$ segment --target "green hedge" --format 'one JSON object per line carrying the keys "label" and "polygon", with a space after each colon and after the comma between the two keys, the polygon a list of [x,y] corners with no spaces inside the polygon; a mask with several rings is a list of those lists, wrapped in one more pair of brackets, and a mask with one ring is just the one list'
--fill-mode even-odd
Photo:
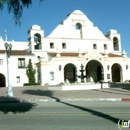
{"label": "green hedge", "polygon": [[24,83],[23,86],[31,86],[36,85],[40,85],[40,83],[32,83],[34,84],[28,83]]}

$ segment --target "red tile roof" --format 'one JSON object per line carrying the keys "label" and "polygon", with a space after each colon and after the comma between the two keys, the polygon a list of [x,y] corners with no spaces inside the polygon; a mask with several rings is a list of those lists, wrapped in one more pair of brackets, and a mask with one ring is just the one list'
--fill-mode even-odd
{"label": "red tile roof", "polygon": [[61,56],[78,56],[78,53],[61,53]]}
{"label": "red tile roof", "polygon": [[[29,52],[25,50],[12,50],[11,53],[11,55],[34,55],[34,54]],[[77,57],[78,55],[78,53],[60,53],[62,57],[63,56],[70,56]],[[110,53],[109,52],[108,57],[122,57],[122,55],[119,55]],[[52,56],[56,56],[57,53],[53,53],[49,52],[48,54]],[[0,53],[5,53],[5,50],[0,50]],[[106,54],[102,53],[100,53],[104,56]],[[83,55],[86,53],[81,54]]]}
{"label": "red tile roof", "polygon": [[[122,55],[112,54],[114,53],[110,53],[109,52],[108,57],[122,57]],[[100,53],[104,56],[106,54]]]}
{"label": "red tile roof", "polygon": [[[78,56],[78,53],[60,53],[61,56],[76,56],[74,57]],[[110,53],[109,52],[108,57],[122,57],[122,55],[119,55]],[[52,56],[56,56],[57,53],[53,53],[49,52],[48,54]],[[104,56],[106,54],[102,53],[100,53]],[[85,53],[82,53],[83,56]]]}
{"label": "red tile roof", "polygon": [[5,50],[0,50],[0,53],[5,53]]}
{"label": "red tile roof", "polygon": [[[78,53],[60,53],[61,56],[78,56]],[[58,54],[56,53],[47,53],[52,56],[56,56]]]}
{"label": "red tile roof", "polygon": [[[23,50],[12,50],[11,53],[11,55],[34,55],[34,54],[27,52],[29,51]],[[5,53],[5,50],[0,50],[0,53]]]}

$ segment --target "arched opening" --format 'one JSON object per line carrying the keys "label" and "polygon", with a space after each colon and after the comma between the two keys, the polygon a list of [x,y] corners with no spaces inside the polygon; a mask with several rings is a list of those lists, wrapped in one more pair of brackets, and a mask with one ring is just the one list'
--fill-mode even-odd
{"label": "arched opening", "polygon": [[79,23],[76,24],[76,29],[79,30],[82,28],[82,25]]}
{"label": "arched opening", "polygon": [[112,81],[115,82],[120,82],[122,78],[121,75],[122,77],[122,70],[120,65],[116,63],[114,64],[113,64],[111,69],[112,73]]}
{"label": "arched opening", "polygon": [[119,38],[115,37],[113,39],[113,45],[114,51],[119,51],[119,46],[118,39]]}
{"label": "arched opening", "polygon": [[75,83],[73,82],[77,81],[77,77],[76,76],[77,70],[76,66],[70,63],[68,64],[64,67],[64,81],[69,80],[70,83]]}
{"label": "arched opening", "polygon": [[41,35],[37,33],[34,35],[34,41],[36,45],[33,47],[36,49],[42,49],[41,44]]}
{"label": "arched opening", "polygon": [[79,31],[80,38],[82,38],[82,25],[79,23],[77,23],[76,26],[76,30]]}
{"label": "arched opening", "polygon": [[86,66],[86,70],[87,82],[92,82],[93,79],[93,82],[100,82],[98,81],[103,80],[104,77],[103,72],[103,67],[100,62],[99,62],[95,60],[92,60],[88,62]]}
{"label": "arched opening", "polygon": [[5,76],[4,75],[0,73],[0,87],[6,87],[6,83]]}

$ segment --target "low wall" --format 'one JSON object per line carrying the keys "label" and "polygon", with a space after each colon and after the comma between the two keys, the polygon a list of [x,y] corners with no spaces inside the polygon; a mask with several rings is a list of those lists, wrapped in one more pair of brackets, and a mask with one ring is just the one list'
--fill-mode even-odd
{"label": "low wall", "polygon": [[[97,89],[101,89],[101,84],[100,83],[94,84],[96,83],[86,84],[83,83],[82,85],[82,83],[78,84],[80,83],[76,84],[67,84],[60,86],[56,85],[58,86],[48,86],[48,90],[64,90],[62,91],[66,90],[64,91],[69,90],[86,90]],[[109,87],[108,83],[103,83],[102,86],[102,88],[109,88]]]}
{"label": "low wall", "polygon": [[[101,83],[96,83],[98,84],[92,83],[77,83],[79,84],[74,83],[72,84],[67,84],[60,86],[58,85],[48,86],[49,91],[50,90],[61,90],[65,91],[70,90],[86,90],[97,89],[101,89]],[[130,89],[130,83],[118,82],[114,82],[116,83],[104,83],[102,84],[102,88],[111,88],[115,87],[120,88],[125,88]]]}
{"label": "low wall", "polygon": [[[95,84],[82,84],[74,85],[76,84],[72,85],[74,84],[68,85],[64,85],[62,86],[62,90],[86,90],[97,89],[101,89],[101,84],[99,83]],[[108,83],[103,83],[102,86],[102,88],[108,88]]]}

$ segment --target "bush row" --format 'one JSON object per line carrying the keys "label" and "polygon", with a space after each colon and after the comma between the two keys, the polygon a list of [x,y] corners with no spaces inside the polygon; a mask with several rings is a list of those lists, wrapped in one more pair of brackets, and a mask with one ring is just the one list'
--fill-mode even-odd
{"label": "bush row", "polygon": [[23,86],[31,86],[36,85],[40,85],[40,83],[24,83]]}

